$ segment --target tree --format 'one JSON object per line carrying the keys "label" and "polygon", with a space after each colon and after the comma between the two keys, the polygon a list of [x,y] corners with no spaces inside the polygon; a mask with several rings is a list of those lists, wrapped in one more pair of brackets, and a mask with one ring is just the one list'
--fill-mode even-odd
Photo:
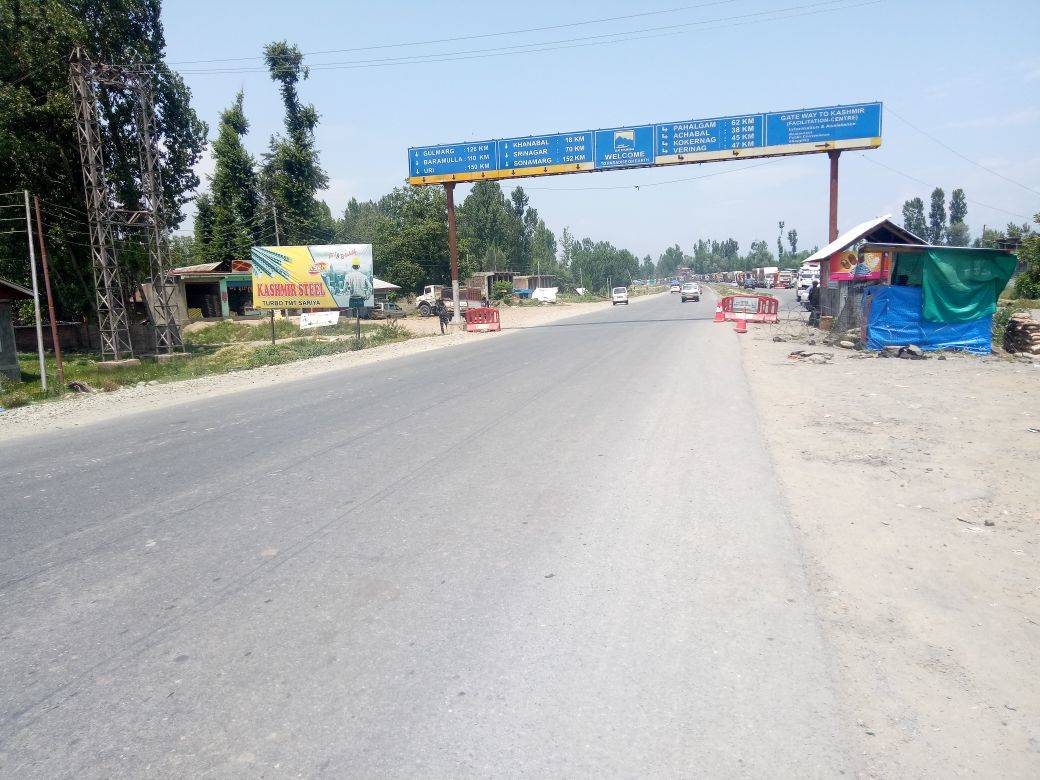
{"label": "tree", "polygon": [[650,255],[646,255],[643,260],[640,270],[640,272],[644,280],[648,280],[654,277],[655,265]]}
{"label": "tree", "polygon": [[668,277],[673,275],[678,267],[685,264],[686,258],[680,246],[677,244],[667,248],[660,257],[657,264],[657,278],[663,278]]}
{"label": "tree", "polygon": [[950,223],[947,232],[947,244],[953,246],[968,246],[970,241],[970,232],[965,221],[968,211],[966,198],[963,189],[958,188],[952,192],[950,206]]}
{"label": "tree", "polygon": [[574,241],[573,235],[570,232],[568,227],[564,227],[561,235],[560,246],[561,246],[560,261],[561,266],[568,269],[571,265],[573,253]]}
{"label": "tree", "polygon": [[212,221],[209,240],[200,247],[206,261],[228,264],[233,260],[249,258],[251,247],[262,242],[263,233],[259,220],[259,197],[254,160],[243,145],[242,138],[248,131],[249,124],[243,109],[244,95],[240,90],[233,103],[221,113],[218,136],[213,145],[215,167],[212,179]]}
{"label": "tree", "polygon": [[[399,187],[379,200],[378,210],[382,218],[375,222],[372,240],[376,275],[411,291],[419,291],[425,283],[450,283],[450,263],[448,251],[447,220],[447,204],[443,189],[438,187]],[[464,279],[473,269],[464,261],[460,261],[460,274]]]}
{"label": "tree", "polygon": [[383,216],[375,202],[371,201],[360,202],[355,198],[351,198],[347,205],[342,218],[336,226],[335,232],[336,240],[341,243],[372,243],[376,224]]}
{"label": "tree", "polygon": [[[1032,232],[1028,225],[1024,225],[1023,236],[1017,253],[1018,259],[1026,264],[1026,269],[1015,278],[1015,293],[1018,298],[1035,299],[1040,298],[1040,233]],[[1034,215],[1034,222],[1040,226],[1040,212]]]}
{"label": "tree", "polygon": [[[314,131],[319,120],[315,106],[301,104],[296,86],[310,74],[302,64],[303,56],[297,47],[283,41],[269,44],[264,48],[264,57],[272,79],[279,85],[285,112],[285,134],[272,136],[269,150],[264,156],[264,164],[261,178],[263,193],[271,210],[276,210],[283,244],[314,244],[331,241],[333,225],[320,206],[315,194],[328,186],[328,177],[320,165],[314,143]],[[268,240],[273,239],[273,223],[266,235]]]}
{"label": "tree", "polygon": [[778,259],[782,264],[784,256],[784,249],[782,241],[783,232],[785,225],[784,221],[780,221],[778,224],[778,235],[777,237]]}
{"label": "tree", "polygon": [[493,254],[496,259],[505,256],[509,270],[525,271],[527,267],[512,267],[523,253],[521,248],[524,225],[521,218],[516,215],[515,203],[507,201],[498,182],[482,181],[475,183],[458,210],[458,236],[462,254],[470,258],[478,270],[508,270],[489,266],[488,259],[493,247],[497,249]]}
{"label": "tree", "polygon": [[196,213],[194,223],[194,248],[196,252],[200,253],[199,258],[204,260],[206,249],[213,241],[214,213],[212,198],[208,193],[201,193],[196,200]]}
{"label": "tree", "polygon": [[798,243],[798,234],[796,229],[793,228],[788,231],[787,236],[791,255],[797,255],[798,251],[797,247]]}
{"label": "tree", "polygon": [[[559,275],[560,267],[556,259],[557,245],[555,236],[542,220],[538,219],[532,232],[531,241],[531,250],[533,267],[543,273],[550,273]],[[528,210],[534,212],[533,208]]]}
{"label": "tree", "polygon": [[945,204],[945,194],[942,188],[936,187],[931,195],[927,233],[927,238],[930,244],[939,245],[945,243],[947,229],[946,224],[947,216]]}
{"label": "tree", "polygon": [[640,269],[639,260],[630,251],[618,249],[607,241],[594,242],[587,237],[574,245],[572,266],[574,275],[578,278],[581,285],[596,291],[606,291],[609,286],[629,285]]}
{"label": "tree", "polygon": [[[120,65],[141,64],[153,71],[156,103],[155,130],[160,138],[158,163],[165,222],[173,229],[183,221],[182,208],[199,182],[193,170],[205,147],[206,129],[190,106],[190,93],[181,78],[166,65],[160,0],[89,1],[85,0],[5,0],[0,3],[0,158],[0,193],[27,189],[43,199],[52,281],[62,317],[78,317],[93,311],[95,298],[75,116],[69,82],[68,57],[75,46],[83,46],[92,60]],[[123,206],[137,208],[140,198],[136,132],[126,100],[116,100],[108,88],[100,90],[101,135],[105,159],[110,162],[112,190]],[[0,275],[20,283],[29,283],[24,237],[0,235]],[[143,278],[147,268],[123,265],[131,285]]]}
{"label": "tree", "polygon": [[918,196],[912,199],[905,201],[903,205],[903,226],[906,230],[914,235],[927,241],[929,233],[925,219],[924,206],[923,201]]}
{"label": "tree", "polygon": [[769,267],[774,264],[774,258],[769,248],[769,244],[764,240],[752,241],[749,253],[744,259],[744,270],[750,270],[754,268]]}

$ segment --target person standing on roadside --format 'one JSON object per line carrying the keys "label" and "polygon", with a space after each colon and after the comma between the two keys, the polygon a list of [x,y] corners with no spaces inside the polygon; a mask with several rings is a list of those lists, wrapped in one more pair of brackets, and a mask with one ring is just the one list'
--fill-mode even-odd
{"label": "person standing on roadside", "polygon": [[810,312],[809,325],[816,328],[819,325],[820,317],[820,293],[819,282],[813,281],[808,297],[808,303]]}

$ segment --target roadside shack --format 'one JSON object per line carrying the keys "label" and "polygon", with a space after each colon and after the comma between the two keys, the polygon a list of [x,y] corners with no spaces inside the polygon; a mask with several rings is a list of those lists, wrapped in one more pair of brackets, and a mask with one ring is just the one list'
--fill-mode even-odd
{"label": "roadside shack", "polygon": [[869,242],[905,245],[923,245],[925,241],[894,223],[890,214],[874,218],[855,226],[807,258],[802,264],[820,264],[820,310],[823,327],[843,330],[858,326],[863,294],[866,289],[881,284],[886,271],[881,266],[881,257],[870,254],[859,255],[858,250],[864,244]]}
{"label": "roadside shack", "polygon": [[888,346],[916,345],[924,350],[959,350],[988,354],[991,350],[992,319],[999,298],[1016,268],[1016,257],[1008,250],[921,245],[865,243],[858,250],[858,258],[877,257],[884,271],[883,284],[866,289],[862,304],[862,328],[868,348],[880,350]]}
{"label": "roadside shack", "polygon": [[15,283],[0,278],[0,375],[4,376],[15,381],[19,381],[21,377],[17,356],[17,350],[13,320],[13,304],[20,301],[32,299],[31,291]]}

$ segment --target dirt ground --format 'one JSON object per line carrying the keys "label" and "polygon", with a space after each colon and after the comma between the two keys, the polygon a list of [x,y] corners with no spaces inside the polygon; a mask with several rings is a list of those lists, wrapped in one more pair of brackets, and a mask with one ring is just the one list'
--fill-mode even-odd
{"label": "dirt ground", "polygon": [[609,306],[608,302],[545,305],[538,307],[507,307],[501,313],[502,331],[495,333],[449,333],[441,336],[437,318],[407,318],[401,324],[418,335],[429,336],[367,349],[244,371],[207,376],[189,380],[151,385],[126,387],[110,392],[65,396],[61,399],[7,410],[0,414],[0,442],[48,431],[82,426],[119,416],[198,400],[200,396],[214,396],[274,385],[312,375],[452,346],[478,339],[505,337],[511,332],[582,314]]}
{"label": "dirt ground", "polygon": [[[804,339],[773,343],[776,332],[797,336],[800,328],[788,325],[754,327],[742,340],[742,357],[790,513],[802,538],[823,624],[841,666],[834,671],[846,705],[848,726],[856,735],[870,777],[1040,777],[1040,388],[1040,362],[963,355],[917,360],[861,358],[850,350],[807,345]],[[787,359],[796,348],[834,354],[829,362]]]}

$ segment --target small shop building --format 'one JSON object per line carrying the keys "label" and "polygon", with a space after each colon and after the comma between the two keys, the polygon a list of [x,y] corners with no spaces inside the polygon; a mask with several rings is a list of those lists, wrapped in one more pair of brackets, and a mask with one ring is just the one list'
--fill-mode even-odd
{"label": "small shop building", "polygon": [[891,221],[891,215],[884,215],[864,222],[850,229],[806,259],[803,264],[820,264],[820,312],[824,325],[844,329],[858,326],[863,293],[868,287],[882,284],[883,270],[880,264],[882,258],[868,255],[862,262],[858,254],[859,247],[868,242],[902,245],[924,245],[925,241]]}

